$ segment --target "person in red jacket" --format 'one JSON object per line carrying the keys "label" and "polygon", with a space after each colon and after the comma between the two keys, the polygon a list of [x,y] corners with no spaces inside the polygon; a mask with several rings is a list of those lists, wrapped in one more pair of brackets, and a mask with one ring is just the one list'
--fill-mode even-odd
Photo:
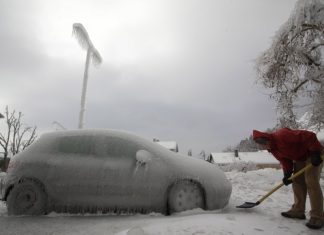
{"label": "person in red jacket", "polygon": [[[283,216],[289,218],[306,219],[305,212],[305,208],[307,193],[309,194],[311,209],[310,214],[311,218],[306,224],[306,226],[312,229],[318,229],[322,228],[324,224],[323,203],[323,194],[320,185],[320,176],[323,165],[321,156],[324,152],[323,147],[317,138],[315,133],[304,130],[292,130],[288,128],[283,128],[271,133],[267,133],[253,130],[253,140],[260,145],[263,149],[267,149],[280,163],[284,172],[283,183],[286,185],[292,184],[294,195],[294,203],[292,207],[289,211],[280,213]],[[300,176],[295,178],[293,181],[289,180],[290,176],[304,167],[310,162],[313,166],[313,167]]]}

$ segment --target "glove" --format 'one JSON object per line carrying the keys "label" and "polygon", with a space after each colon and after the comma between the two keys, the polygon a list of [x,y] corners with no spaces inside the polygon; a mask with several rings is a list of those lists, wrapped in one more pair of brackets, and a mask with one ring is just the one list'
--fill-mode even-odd
{"label": "glove", "polygon": [[292,183],[292,180],[289,180],[289,179],[292,174],[292,172],[284,172],[284,178],[282,180],[283,184],[287,186]]}
{"label": "glove", "polygon": [[321,156],[320,152],[311,152],[310,156],[311,160],[311,164],[315,167],[319,166],[323,161],[321,158]]}

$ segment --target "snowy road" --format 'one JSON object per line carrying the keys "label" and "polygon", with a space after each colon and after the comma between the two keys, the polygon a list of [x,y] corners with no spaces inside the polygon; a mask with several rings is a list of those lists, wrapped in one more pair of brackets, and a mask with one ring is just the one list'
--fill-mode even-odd
{"label": "snowy road", "polygon": [[[280,170],[267,169],[244,173],[240,172],[232,172],[226,173],[233,185],[233,191],[230,204],[227,208],[222,211],[209,211],[195,210],[186,212],[171,216],[164,216],[159,214],[141,215],[73,215],[51,214],[46,216],[34,217],[7,217],[5,204],[0,203],[0,235],[23,235],[72,234],[83,235],[87,234],[95,235],[99,234],[138,235],[148,234],[161,235],[174,234],[178,235],[193,234],[243,234],[247,235],[260,234],[272,234],[288,235],[305,234],[310,235],[323,234],[324,228],[318,231],[310,230],[304,225],[306,221],[299,221],[287,219],[280,216],[280,212],[289,209],[292,199],[292,193],[290,187],[283,187],[260,205],[252,209],[245,210],[241,209],[236,209],[235,206],[247,201],[256,201],[280,181],[282,174]],[[320,183],[324,186],[323,179]]]}

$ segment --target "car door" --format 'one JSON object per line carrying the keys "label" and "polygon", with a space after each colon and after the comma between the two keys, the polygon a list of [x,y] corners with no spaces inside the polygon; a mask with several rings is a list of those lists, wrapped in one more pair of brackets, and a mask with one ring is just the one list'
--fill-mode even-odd
{"label": "car door", "polygon": [[97,188],[98,202],[106,206],[113,207],[128,207],[128,199],[133,195],[132,188],[132,173],[135,168],[136,162],[135,155],[137,150],[137,146],[133,142],[117,137],[111,136],[107,136],[102,139],[102,143],[99,147],[100,153],[98,157],[102,159],[102,167],[98,169],[97,173],[100,179],[99,184]]}
{"label": "car door", "polygon": [[162,155],[156,152],[148,146],[143,146],[137,153],[137,159],[136,166],[135,170],[133,174],[132,183],[134,190],[136,192],[136,200],[140,203],[141,207],[149,210],[160,211],[165,207],[166,203],[166,195],[168,187],[172,181],[171,174],[172,170],[166,162]]}
{"label": "car door", "polygon": [[55,149],[50,160],[51,169],[48,175],[48,180],[52,187],[51,189],[57,200],[64,201],[64,204],[84,206],[93,204],[96,199],[96,191],[97,183],[99,180],[97,173],[98,168],[103,165],[99,158],[96,157],[96,149],[97,142],[95,136],[87,135],[82,135],[80,136],[65,136],[57,138],[55,145]]}
{"label": "car door", "polygon": [[[124,208],[144,208],[149,207],[158,199],[153,197],[159,195],[160,199],[164,196],[159,193],[164,190],[166,178],[165,171],[165,164],[162,164],[161,160],[148,151],[146,147],[135,141],[118,137],[105,137],[101,146],[102,152],[101,158],[105,158],[102,171],[97,173],[101,176],[100,185],[98,188],[98,195],[103,195],[100,200],[111,207]],[[137,152],[144,150],[151,156],[145,163],[139,162],[136,158]]]}

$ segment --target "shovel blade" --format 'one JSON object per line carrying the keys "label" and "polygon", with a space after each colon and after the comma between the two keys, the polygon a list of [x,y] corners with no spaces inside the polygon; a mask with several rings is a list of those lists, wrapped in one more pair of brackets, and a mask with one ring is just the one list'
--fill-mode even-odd
{"label": "shovel blade", "polygon": [[260,204],[259,200],[258,202],[253,203],[255,202],[246,202],[243,204],[239,206],[236,206],[236,208],[242,208],[247,209],[252,208]]}

